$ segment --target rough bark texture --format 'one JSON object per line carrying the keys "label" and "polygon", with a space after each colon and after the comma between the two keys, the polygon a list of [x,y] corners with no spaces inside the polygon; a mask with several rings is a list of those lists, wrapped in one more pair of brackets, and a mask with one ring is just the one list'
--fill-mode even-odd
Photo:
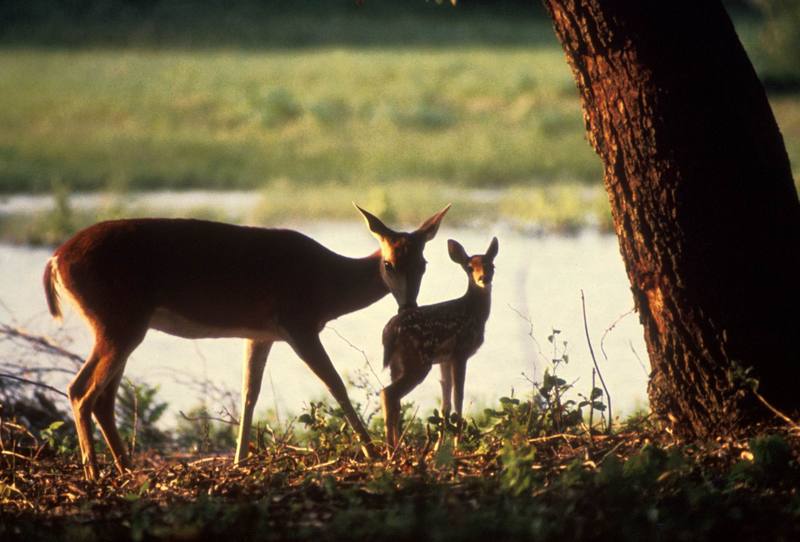
{"label": "rough bark texture", "polygon": [[764,91],[736,35],[730,19],[718,1],[544,0],[575,77],[582,99],[588,138],[605,164],[605,180],[621,250],[644,331],[652,368],[649,392],[652,409],[682,435],[705,438],[745,427],[767,413],[731,376],[732,366],[753,367],[760,391],[774,406],[791,411],[800,406],[800,361],[794,337],[797,321],[800,238],[800,207],[783,141]]}

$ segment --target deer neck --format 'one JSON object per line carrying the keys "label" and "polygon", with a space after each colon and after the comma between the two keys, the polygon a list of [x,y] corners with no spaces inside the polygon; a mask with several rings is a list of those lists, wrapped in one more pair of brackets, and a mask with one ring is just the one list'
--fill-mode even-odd
{"label": "deer neck", "polygon": [[491,284],[484,287],[480,287],[472,282],[470,282],[466,293],[463,298],[473,313],[477,315],[482,321],[488,320],[491,304]]}
{"label": "deer neck", "polygon": [[383,298],[389,291],[380,274],[381,258],[380,250],[374,253],[364,258],[345,258],[340,266],[341,280],[337,281],[335,290],[331,292],[330,307],[330,314],[328,315],[331,319],[363,308]]}

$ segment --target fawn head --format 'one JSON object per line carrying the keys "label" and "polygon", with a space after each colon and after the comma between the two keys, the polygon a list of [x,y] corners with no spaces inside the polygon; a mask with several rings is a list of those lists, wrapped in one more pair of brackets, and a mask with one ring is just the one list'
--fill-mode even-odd
{"label": "fawn head", "polygon": [[466,252],[461,244],[452,239],[448,240],[448,250],[451,260],[462,266],[469,278],[471,287],[475,286],[481,289],[485,289],[491,286],[494,273],[494,266],[493,262],[498,252],[499,245],[496,237],[494,237],[491,242],[485,254],[469,256]]}
{"label": "fawn head", "polygon": [[450,207],[450,204],[426,220],[413,232],[397,232],[387,227],[377,217],[355,205],[366,221],[368,229],[380,243],[381,259],[380,273],[384,283],[395,298],[401,309],[415,307],[422,277],[426,268],[426,262],[423,255],[425,244],[435,237],[442,219]]}

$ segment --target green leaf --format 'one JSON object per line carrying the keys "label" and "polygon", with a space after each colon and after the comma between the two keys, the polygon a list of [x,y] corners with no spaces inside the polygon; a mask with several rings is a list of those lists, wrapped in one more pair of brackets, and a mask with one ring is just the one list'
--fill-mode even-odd
{"label": "green leaf", "polygon": [[314,423],[313,418],[307,413],[305,413],[300,416],[299,415],[298,421],[306,425],[311,425]]}
{"label": "green leaf", "polygon": [[451,468],[454,464],[454,457],[452,449],[452,446],[448,440],[437,450],[434,460],[435,465],[439,468]]}

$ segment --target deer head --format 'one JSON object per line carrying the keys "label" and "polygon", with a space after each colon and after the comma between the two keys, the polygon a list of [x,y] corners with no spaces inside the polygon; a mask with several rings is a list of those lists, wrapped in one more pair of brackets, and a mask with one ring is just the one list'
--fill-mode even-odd
{"label": "deer head", "polygon": [[451,260],[462,266],[469,278],[469,284],[470,288],[476,287],[482,289],[490,289],[494,272],[494,266],[493,262],[498,252],[499,244],[496,237],[492,239],[486,254],[469,256],[466,252],[461,244],[452,239],[448,240],[448,250]]}
{"label": "deer head", "polygon": [[426,268],[426,262],[423,255],[425,244],[436,236],[440,223],[450,206],[448,205],[425,221],[413,232],[397,232],[389,228],[373,215],[356,205],[356,207],[365,219],[368,229],[380,243],[381,261],[380,271],[384,283],[395,298],[401,309],[415,307],[422,277]]}

